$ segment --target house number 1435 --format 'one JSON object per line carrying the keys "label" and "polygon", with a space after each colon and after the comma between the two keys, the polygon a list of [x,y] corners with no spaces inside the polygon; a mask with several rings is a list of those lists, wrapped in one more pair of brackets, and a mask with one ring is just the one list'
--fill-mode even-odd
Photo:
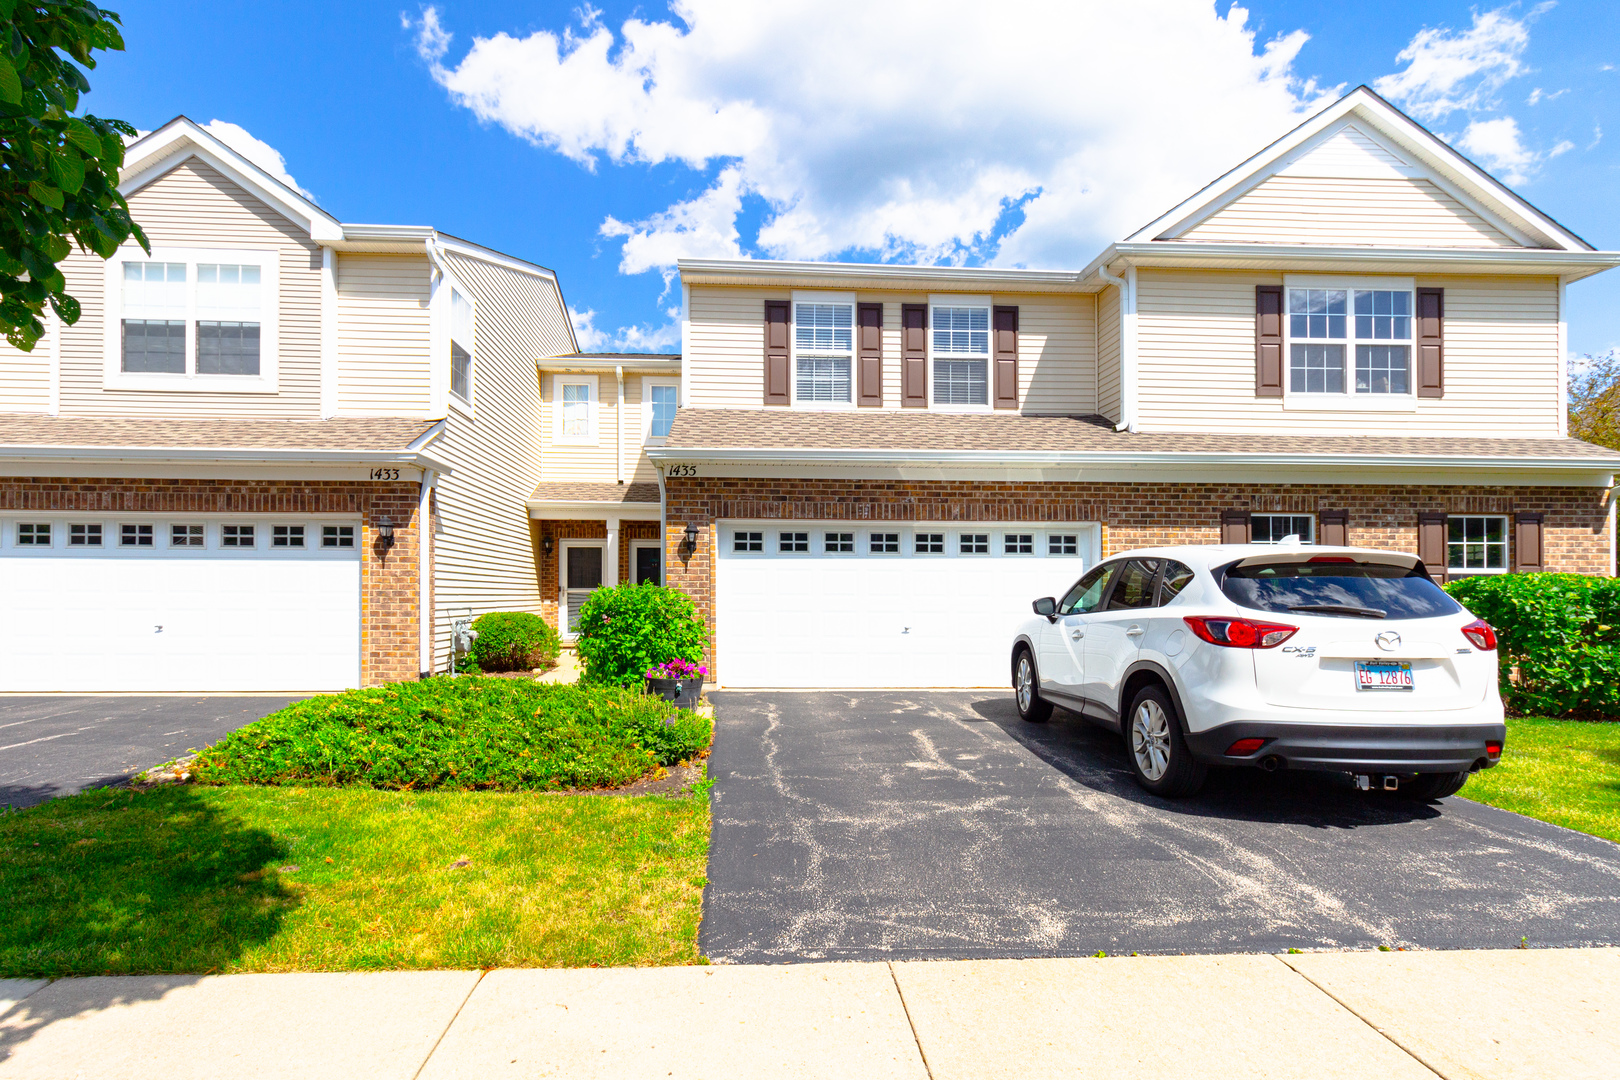
{"label": "house number 1435", "polygon": [[671,477],[694,477],[698,475],[698,470],[695,465],[685,464],[677,464],[668,466],[667,475]]}

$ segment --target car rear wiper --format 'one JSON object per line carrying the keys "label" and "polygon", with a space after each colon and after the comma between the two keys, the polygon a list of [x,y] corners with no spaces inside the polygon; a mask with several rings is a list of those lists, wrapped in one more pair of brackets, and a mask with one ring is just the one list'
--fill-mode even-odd
{"label": "car rear wiper", "polygon": [[1330,604],[1309,604],[1292,606],[1287,609],[1292,612],[1302,612],[1352,616],[1359,617],[1381,619],[1386,618],[1388,613],[1384,610],[1350,605]]}

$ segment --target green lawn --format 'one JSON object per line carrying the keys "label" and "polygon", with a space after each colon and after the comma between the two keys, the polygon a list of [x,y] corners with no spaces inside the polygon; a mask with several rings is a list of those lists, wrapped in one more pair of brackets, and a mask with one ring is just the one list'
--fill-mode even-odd
{"label": "green lawn", "polygon": [[211,787],[188,785],[146,791],[101,790],[0,816],[0,977],[74,974],[681,964],[701,962],[696,947],[709,829],[708,798],[573,796],[483,792],[410,793],[366,789]]}
{"label": "green lawn", "polygon": [[1509,719],[1503,758],[1498,767],[1475,774],[1461,791],[1463,797],[1620,842],[1620,723],[1565,721],[1536,718]]}

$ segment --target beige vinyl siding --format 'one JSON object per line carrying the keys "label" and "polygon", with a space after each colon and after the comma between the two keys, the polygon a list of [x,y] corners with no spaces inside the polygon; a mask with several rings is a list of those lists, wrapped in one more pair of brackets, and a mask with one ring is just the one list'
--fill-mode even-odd
{"label": "beige vinyl siding", "polygon": [[1397,170],[1408,167],[1410,163],[1391,152],[1361,130],[1352,125],[1344,127],[1292,161],[1280,172],[1292,174],[1345,177],[1384,173],[1392,177],[1398,175]]}
{"label": "beige vinyl siding", "polygon": [[996,295],[993,304],[1019,306],[1018,366],[1019,378],[1019,409],[1027,413],[1064,414],[1095,413],[1098,405],[1098,377],[1096,355],[1095,297],[1083,295]]}
{"label": "beige vinyl siding", "polygon": [[[433,536],[435,665],[441,671],[446,663],[451,619],[505,609],[541,612],[537,566],[526,501],[541,477],[540,398],[534,358],[571,350],[572,343],[558,290],[552,281],[496,264],[448,252],[444,258],[449,271],[474,300],[473,418],[454,406],[447,411],[445,433],[434,445],[434,452],[445,458],[455,471],[439,480],[437,501],[441,531]],[[448,354],[441,359],[448,387]]]}
{"label": "beige vinyl siding", "polygon": [[[613,483],[622,478],[624,482],[657,482],[657,473],[646,454],[642,438],[642,372],[625,372],[624,401],[621,409],[615,373],[611,370],[583,374],[547,372],[542,377],[544,404],[541,414],[542,475],[547,482]],[[588,444],[557,441],[555,437],[559,383],[594,378],[597,386],[596,440]],[[615,449],[621,452],[622,474],[615,469]],[[623,423],[622,438],[619,442],[619,424]]]}
{"label": "beige vinyl siding", "polygon": [[907,304],[927,304],[928,294],[884,293],[877,296],[862,293],[857,299],[875,303],[881,298],[883,306],[882,361],[882,382],[883,404],[884,408],[900,408],[902,401],[902,307]]}
{"label": "beige vinyl siding", "polygon": [[1122,415],[1122,389],[1120,331],[1120,316],[1121,300],[1119,288],[1108,287],[1097,294],[1098,403],[1096,412],[1118,423]]}
{"label": "beige vinyl siding", "polygon": [[276,249],[279,254],[279,391],[275,393],[217,393],[103,389],[105,340],[104,260],[76,249],[62,265],[70,293],[80,301],[84,313],[77,324],[63,329],[60,354],[61,415],[145,415],[293,419],[320,418],[320,348],[321,252],[303,229],[205,163],[192,158],[128,197],[131,213],[155,247]]}
{"label": "beige vinyl siding", "polygon": [[764,300],[790,298],[787,292],[740,288],[695,286],[690,289],[688,346],[691,356],[683,358],[690,401],[683,401],[682,406],[734,408],[762,406],[764,362]]}
{"label": "beige vinyl siding", "polygon": [[1427,180],[1346,178],[1274,175],[1179,236],[1178,240],[1289,243],[1321,245],[1378,245],[1398,247],[1450,247],[1483,248],[1520,246],[1512,239]]}
{"label": "beige vinyl siding", "polygon": [[337,254],[335,270],[338,318],[337,339],[337,409],[340,414],[367,416],[427,416],[431,407],[430,332],[430,264],[425,254]]}
{"label": "beige vinyl siding", "polygon": [[1557,437],[1559,417],[1559,379],[1557,281],[1543,278],[1419,277],[1416,285],[1445,287],[1445,397],[1419,400],[1416,412],[1286,410],[1283,400],[1254,397],[1254,286],[1283,283],[1281,275],[1237,272],[1143,271],[1138,272],[1138,413],[1143,431],[1232,432],[1283,431],[1304,434],[1498,435],[1512,437]]}
{"label": "beige vinyl siding", "polygon": [[0,339],[0,413],[30,413],[50,411],[52,374],[51,367],[52,336],[60,332],[53,317],[48,314],[43,321],[47,332],[35,344],[31,351],[25,352]]}

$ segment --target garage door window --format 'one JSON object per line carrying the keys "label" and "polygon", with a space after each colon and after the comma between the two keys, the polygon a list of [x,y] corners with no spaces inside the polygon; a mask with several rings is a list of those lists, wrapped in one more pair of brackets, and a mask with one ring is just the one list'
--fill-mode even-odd
{"label": "garage door window", "polygon": [[255,546],[255,525],[223,525],[222,530],[222,546],[229,548],[251,548]]}
{"label": "garage door window", "polygon": [[272,529],[272,547],[277,548],[295,548],[302,549],[305,545],[305,527],[301,525],[274,525]]}
{"label": "garage door window", "polygon": [[154,547],[154,527],[149,524],[122,524],[120,530],[120,547]]}
{"label": "garage door window", "polygon": [[734,550],[738,552],[763,552],[763,532],[738,532],[734,534]]}
{"label": "garage door window", "polygon": [[825,548],[828,553],[853,553],[855,549],[854,534],[846,532],[827,532],[825,536]]}
{"label": "garage door window", "polygon": [[102,546],[102,534],[103,528],[100,523],[70,524],[69,539],[69,546],[75,546],[98,547]]}
{"label": "garage door window", "polygon": [[17,545],[22,546],[51,546],[51,525],[47,523],[19,523],[17,527]]}
{"label": "garage door window", "polygon": [[943,533],[918,533],[915,537],[915,553],[920,554],[943,554],[945,550],[945,539]]}
{"label": "garage door window", "polygon": [[962,533],[960,537],[960,553],[966,555],[989,555],[989,535],[981,533]]}
{"label": "garage door window", "polygon": [[781,532],[779,536],[779,551],[786,553],[807,553],[809,549],[809,534],[805,532]]}
{"label": "garage door window", "polygon": [[354,548],[354,528],[350,526],[323,526],[322,535],[322,547],[327,548]]}
{"label": "garage door window", "polygon": [[899,533],[871,533],[870,538],[870,551],[874,554],[898,554],[900,550]]}
{"label": "garage door window", "polygon": [[1073,556],[1078,554],[1078,536],[1074,534],[1049,534],[1048,539],[1048,554],[1058,556]]}
{"label": "garage door window", "polygon": [[171,530],[171,547],[203,547],[205,543],[204,526],[200,525],[172,525]]}
{"label": "garage door window", "polygon": [[1008,555],[1029,555],[1034,553],[1034,534],[1010,533],[1004,535],[1004,553]]}

